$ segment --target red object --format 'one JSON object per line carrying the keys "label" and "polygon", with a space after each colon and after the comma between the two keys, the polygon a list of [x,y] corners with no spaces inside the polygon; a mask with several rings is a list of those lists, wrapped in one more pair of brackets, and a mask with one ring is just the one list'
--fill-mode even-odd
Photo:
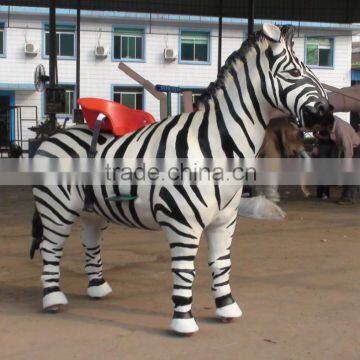
{"label": "red object", "polygon": [[104,114],[107,118],[101,126],[101,131],[113,133],[116,136],[121,136],[127,133],[135,131],[149,124],[155,123],[154,117],[150,114],[144,111],[131,109],[123,105],[113,101],[95,98],[82,98],[78,100],[78,102],[82,109],[84,116],[89,128],[93,130],[98,116],[100,113]]}

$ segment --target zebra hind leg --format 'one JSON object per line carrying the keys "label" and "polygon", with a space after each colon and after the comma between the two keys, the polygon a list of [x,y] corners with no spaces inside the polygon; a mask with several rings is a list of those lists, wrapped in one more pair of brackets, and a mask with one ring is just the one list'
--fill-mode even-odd
{"label": "zebra hind leg", "polygon": [[103,298],[112,292],[110,285],[104,280],[101,255],[101,249],[102,233],[107,227],[107,221],[93,214],[83,213],[81,219],[83,229],[81,236],[82,244],[84,248],[86,258],[85,269],[88,276],[89,284],[88,283],[87,293],[90,298]]}
{"label": "zebra hind leg", "polygon": [[232,239],[236,224],[237,212],[226,218],[230,221],[224,219],[224,222],[220,219],[205,230],[209,249],[209,265],[212,271],[212,276],[213,280],[212,285],[212,290],[216,306],[216,315],[224,322],[228,322],[236,318],[241,317],[242,313],[238,305],[233,299],[229,282],[231,267],[230,250]]}
{"label": "zebra hind leg", "polygon": [[174,312],[171,324],[171,329],[177,333],[183,335],[191,335],[199,330],[198,326],[191,312],[192,302],[192,287],[195,276],[195,272],[194,261],[198,250],[199,242],[199,238],[197,237],[188,235],[187,237],[167,233],[171,252],[171,264],[173,280],[173,287],[172,300],[174,308]]}
{"label": "zebra hind leg", "polygon": [[59,286],[60,274],[60,262],[63,252],[63,248],[66,240],[70,234],[71,228],[71,224],[55,224],[46,218],[42,217],[41,218],[44,225],[43,240],[40,246],[41,253],[43,261],[43,271],[41,276],[41,280],[43,285],[43,310],[50,312],[55,312],[59,310],[60,306],[68,304],[67,298],[61,290]]}

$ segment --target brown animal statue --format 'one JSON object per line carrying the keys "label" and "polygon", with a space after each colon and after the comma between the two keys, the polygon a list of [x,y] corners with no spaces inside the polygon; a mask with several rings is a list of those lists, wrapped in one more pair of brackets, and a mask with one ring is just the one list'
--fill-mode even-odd
{"label": "brown animal statue", "polygon": [[293,118],[289,117],[281,117],[279,118],[275,118],[271,120],[266,131],[263,143],[257,155],[258,158],[285,158],[302,156],[303,152],[305,151],[304,146],[304,137],[303,133],[294,122]]}
{"label": "brown animal statue", "polygon": [[[283,117],[273,118],[270,122],[266,131],[263,143],[257,155],[258,158],[280,158],[303,157],[307,156],[304,146],[304,136],[302,131],[297,126],[292,117],[285,116]],[[280,201],[280,198],[277,185],[257,186],[257,193],[265,195],[268,199],[276,202]],[[301,188],[305,196],[309,196],[309,192],[305,186],[302,186]]]}

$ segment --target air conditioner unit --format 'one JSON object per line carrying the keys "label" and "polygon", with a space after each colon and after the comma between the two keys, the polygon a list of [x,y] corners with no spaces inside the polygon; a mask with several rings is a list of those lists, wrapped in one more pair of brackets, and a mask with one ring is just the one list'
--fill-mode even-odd
{"label": "air conditioner unit", "polygon": [[108,56],[109,50],[105,47],[101,45],[97,45],[95,49],[95,56],[98,58],[106,58]]}
{"label": "air conditioner unit", "polygon": [[38,49],[35,44],[28,42],[26,42],[25,45],[24,50],[26,55],[31,56],[36,56],[38,53]]}
{"label": "air conditioner unit", "polygon": [[176,55],[174,49],[170,48],[165,48],[164,51],[164,59],[167,61],[174,61],[176,59]]}

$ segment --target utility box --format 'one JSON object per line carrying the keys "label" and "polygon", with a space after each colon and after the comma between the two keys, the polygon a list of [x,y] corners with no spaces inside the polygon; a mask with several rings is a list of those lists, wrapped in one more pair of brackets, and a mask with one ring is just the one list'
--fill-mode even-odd
{"label": "utility box", "polygon": [[45,113],[46,115],[55,114],[62,114],[66,113],[66,102],[65,98],[66,96],[66,92],[64,88],[56,87],[47,87],[45,90]]}

